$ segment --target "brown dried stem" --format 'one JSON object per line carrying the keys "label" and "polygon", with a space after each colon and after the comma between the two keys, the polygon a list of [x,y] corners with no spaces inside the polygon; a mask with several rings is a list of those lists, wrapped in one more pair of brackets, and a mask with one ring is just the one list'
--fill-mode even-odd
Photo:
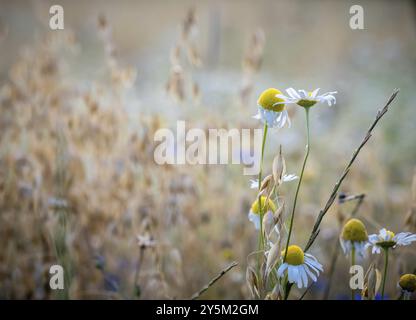
{"label": "brown dried stem", "polygon": [[398,94],[399,90],[395,89],[383,108],[377,112],[377,116],[369,128],[364,138],[358,148],[354,152],[349,162],[345,168],[340,178],[336,183],[331,194],[328,199],[324,208],[320,212],[317,218],[311,233],[311,235],[307,244],[305,247],[305,251],[309,250],[318,235],[320,230],[319,227],[321,223],[323,218],[330,208],[336,198],[339,189],[342,183],[349,172],[360,151],[372,136],[372,132],[375,127],[379,121],[384,115],[387,112],[390,105]]}
{"label": "brown dried stem", "polygon": [[[384,115],[387,112],[390,105],[398,94],[399,89],[395,89],[388,100],[385,105],[382,109],[378,111],[375,119],[369,128],[364,138],[358,148],[354,152],[349,162],[345,168],[341,176],[334,186],[333,190],[326,203],[324,209],[321,210],[317,218],[311,233],[309,240],[304,249],[305,253],[311,247],[318,235],[320,230],[319,227],[321,223],[323,218],[332,205],[337,196],[338,191],[341,185],[361,150],[371,137],[372,135],[372,131],[379,121]],[[289,295],[291,288],[293,284],[288,283],[285,290],[286,300]]]}
{"label": "brown dried stem", "polygon": [[235,261],[228,266],[224,269],[215,277],[206,285],[198,292],[194,294],[191,298],[192,300],[196,300],[197,299],[206,291],[213,285],[222,277],[229,271],[233,268],[239,264]]}

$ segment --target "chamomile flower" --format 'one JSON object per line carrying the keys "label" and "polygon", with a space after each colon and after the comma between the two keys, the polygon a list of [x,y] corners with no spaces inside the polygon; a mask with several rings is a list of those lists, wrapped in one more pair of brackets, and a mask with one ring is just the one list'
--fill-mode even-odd
{"label": "chamomile flower", "polygon": [[[332,104],[336,104],[336,99],[334,95],[338,92],[334,91],[325,93],[320,95],[318,93],[320,89],[318,88],[311,92],[308,92],[304,90],[296,90],[292,88],[289,88],[285,91],[287,92],[287,96],[283,94],[278,94],[276,97],[283,100],[285,104],[296,104],[305,108],[311,107],[318,103],[327,103],[330,107]],[[281,103],[283,102],[278,102]]]}
{"label": "chamomile flower", "polygon": [[343,227],[340,238],[340,243],[345,255],[350,255],[354,248],[354,253],[361,257],[365,257],[366,243],[367,245],[368,236],[366,228],[364,224],[358,219],[353,218],[348,221]]}
{"label": "chamomile flower", "polygon": [[378,255],[381,251],[381,249],[385,249],[394,248],[398,246],[405,246],[409,245],[416,240],[416,235],[409,232],[401,232],[396,235],[392,232],[384,228],[380,230],[379,234],[373,234],[368,237],[368,242],[365,247],[372,247],[372,254],[377,253]]}
{"label": "chamomile flower", "polygon": [[[285,261],[280,265],[277,271],[277,275],[280,279],[284,274],[287,269],[288,282],[292,283],[296,283],[298,288],[307,288],[308,284],[308,278],[312,278],[312,281],[316,282],[319,275],[319,273],[323,271],[323,267],[317,260],[315,257],[307,253],[304,253],[300,247],[296,245],[290,245],[287,252]],[[286,256],[284,250],[281,254],[282,257]]]}
{"label": "chamomile flower", "polygon": [[279,90],[274,88],[270,88],[262,92],[257,102],[258,106],[258,113],[253,118],[258,119],[265,123],[270,127],[277,128],[282,128],[287,122],[290,128],[290,120],[287,112],[285,108],[285,101],[281,98],[276,97],[282,93]]}
{"label": "chamomile flower", "polygon": [[416,292],[416,275],[412,274],[405,274],[401,276],[398,284],[404,293],[412,294],[415,290]]}
{"label": "chamomile flower", "polygon": [[[294,174],[285,174],[282,179],[283,182],[288,182],[293,181],[299,178],[299,177]],[[250,188],[253,189],[257,189],[258,187],[258,179],[251,179],[250,182]]]}
{"label": "chamomile flower", "polygon": [[[261,196],[260,198],[261,208],[259,205],[259,199],[256,199],[253,203],[251,207],[250,211],[248,215],[249,220],[254,224],[255,228],[256,229],[260,229],[260,207],[262,210],[263,215],[269,211],[275,212],[277,208],[276,207],[275,203],[269,198],[269,199],[265,196]],[[266,205],[266,199],[268,200]]]}

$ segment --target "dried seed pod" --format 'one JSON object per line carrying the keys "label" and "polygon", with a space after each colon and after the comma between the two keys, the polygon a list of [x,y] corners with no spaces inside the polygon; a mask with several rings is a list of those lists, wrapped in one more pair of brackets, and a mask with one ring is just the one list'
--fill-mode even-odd
{"label": "dried seed pod", "polygon": [[166,88],[169,94],[170,94],[175,98],[180,101],[183,101],[185,98],[185,82],[184,73],[182,67],[179,65],[174,65],[171,70],[169,79]]}
{"label": "dried seed pod", "polygon": [[268,253],[266,263],[266,269],[265,273],[267,277],[268,275],[274,267],[278,261],[280,257],[280,247],[279,242],[275,242],[277,243],[274,243]]}
{"label": "dried seed pod", "polygon": [[279,154],[275,156],[274,160],[273,161],[272,170],[274,181],[276,186],[280,185],[282,181],[282,177],[283,177],[286,171],[286,167],[284,158],[282,154],[282,148],[280,144],[279,153]]}
{"label": "dried seed pod", "polygon": [[374,299],[380,287],[382,278],[381,276],[381,272],[376,268],[374,263],[372,263],[369,267],[364,278],[364,287],[361,294],[363,298],[370,300]]}
{"label": "dried seed pod", "polygon": [[255,299],[259,297],[258,282],[257,276],[255,270],[250,266],[248,266],[246,272],[246,281],[248,285],[248,287],[253,298],[255,298]]}
{"label": "dried seed pod", "polygon": [[281,200],[279,208],[275,211],[273,216],[274,220],[275,225],[276,224],[282,221],[282,215],[284,211],[285,207],[285,203],[284,200]]}
{"label": "dried seed pod", "polygon": [[266,190],[270,187],[273,176],[271,175],[269,175],[265,177],[262,181],[260,187],[260,191]]}
{"label": "dried seed pod", "polygon": [[273,228],[274,228],[275,224],[273,216],[273,213],[270,211],[268,211],[264,214],[263,219],[263,230],[266,237],[267,238]]}

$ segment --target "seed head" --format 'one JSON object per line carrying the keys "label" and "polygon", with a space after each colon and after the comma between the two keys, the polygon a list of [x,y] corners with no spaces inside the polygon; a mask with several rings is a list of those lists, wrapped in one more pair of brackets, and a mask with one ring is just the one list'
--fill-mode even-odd
{"label": "seed head", "polygon": [[[299,246],[295,245],[289,245],[288,250],[285,261],[284,262],[288,263],[288,264],[296,266],[304,263],[304,253],[302,249]],[[283,250],[281,254],[283,258],[285,255],[285,250]]]}
{"label": "seed head", "polygon": [[284,100],[280,98],[275,97],[282,92],[277,89],[273,88],[269,88],[262,92],[258,100],[258,105],[267,110],[275,111],[276,112],[280,112],[284,110],[284,104],[275,104],[277,103],[284,102]]}
{"label": "seed head", "polygon": [[404,290],[410,292],[414,292],[416,289],[416,275],[412,274],[405,274],[400,278],[399,282],[399,286]]}
{"label": "seed head", "polygon": [[347,222],[344,226],[342,232],[342,239],[347,240],[354,242],[360,242],[368,240],[368,236],[365,225],[358,219],[353,218],[348,221]]}

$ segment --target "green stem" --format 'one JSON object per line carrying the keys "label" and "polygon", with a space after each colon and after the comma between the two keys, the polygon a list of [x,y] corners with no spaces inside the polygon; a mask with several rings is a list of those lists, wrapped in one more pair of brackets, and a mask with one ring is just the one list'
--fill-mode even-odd
{"label": "green stem", "polygon": [[[262,179],[262,172],[264,153],[266,138],[267,136],[268,126],[266,122],[264,125],[262,144],[261,153],[260,165],[258,177],[258,190],[260,194],[260,190]],[[259,212],[258,212],[260,220],[260,226],[258,242],[258,251],[260,252],[264,249],[263,228],[263,216],[262,212],[261,197],[259,193],[258,200],[257,199],[258,203]],[[260,272],[261,272],[261,259],[259,256],[258,261],[257,269],[258,277],[258,278],[261,283],[262,279]],[[260,293],[261,291],[261,285],[260,283],[259,287]]]}
{"label": "green stem", "polygon": [[386,281],[388,267],[388,263],[389,249],[387,248],[385,249],[384,250],[385,255],[384,268],[384,272],[382,284],[382,290],[381,294],[382,296],[382,300],[384,300],[385,283]]}
{"label": "green stem", "polygon": [[[355,264],[355,249],[354,245],[353,245],[351,253],[351,266],[354,266]],[[354,297],[354,289],[351,289],[351,300],[355,300]]]}
{"label": "green stem", "polygon": [[309,108],[305,108],[306,120],[307,138],[307,142],[304,160],[303,163],[296,191],[291,216],[289,230],[286,245],[285,253],[283,262],[284,261],[286,260],[287,253],[290,242],[290,238],[292,233],[294,219],[297,200],[301,184],[302,184],[303,176],[310,150],[310,146],[309,113]]}
{"label": "green stem", "polygon": [[[267,136],[268,126],[266,122],[264,125],[262,144],[261,154],[260,167],[258,177],[258,190],[260,194],[260,190],[262,179],[262,172],[264,153],[266,138]],[[263,249],[264,244],[263,237],[263,210],[261,202],[261,196],[259,193],[258,199],[258,203],[260,222],[260,226],[259,241],[258,247],[259,251]]]}

